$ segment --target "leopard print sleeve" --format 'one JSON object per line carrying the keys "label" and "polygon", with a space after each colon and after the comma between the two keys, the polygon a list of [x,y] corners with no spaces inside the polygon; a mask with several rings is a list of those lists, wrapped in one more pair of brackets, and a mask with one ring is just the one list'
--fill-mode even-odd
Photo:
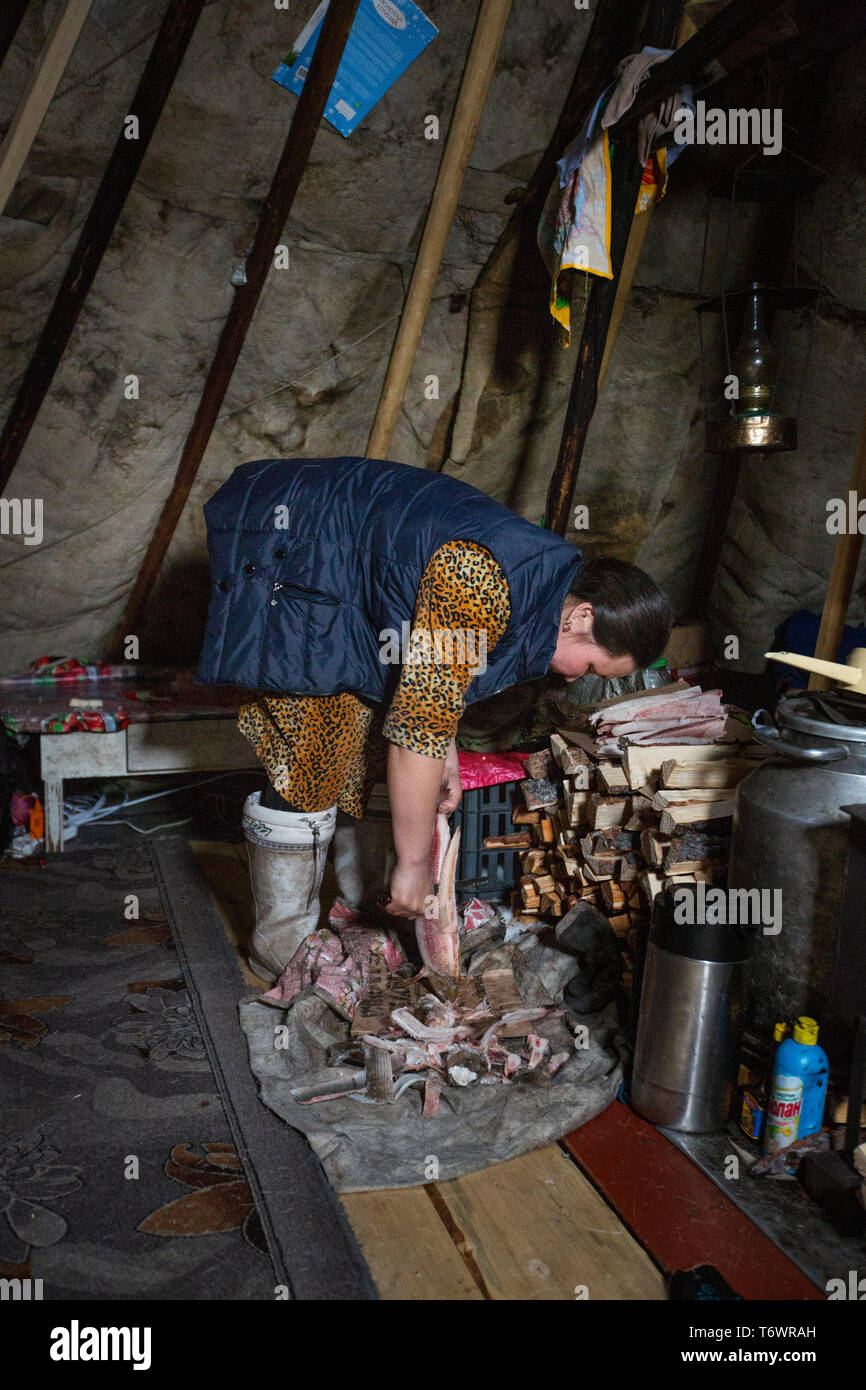
{"label": "leopard print sleeve", "polygon": [[506,577],[490,553],[477,543],[457,540],[445,543],[432,555],[422,577],[414,611],[408,658],[402,669],[400,681],[382,727],[385,738],[391,743],[436,758],[445,758],[465,705],[465,692],[506,630],[510,617],[510,600]]}

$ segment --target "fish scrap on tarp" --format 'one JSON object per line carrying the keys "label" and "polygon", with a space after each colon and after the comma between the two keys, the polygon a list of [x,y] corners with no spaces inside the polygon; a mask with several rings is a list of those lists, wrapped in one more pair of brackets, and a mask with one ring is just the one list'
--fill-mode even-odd
{"label": "fish scrap on tarp", "polygon": [[[273,1000],[251,999],[238,1007],[263,1103],[308,1138],[337,1191],[419,1185],[435,1178],[451,1179],[511,1158],[563,1136],[603,1111],[615,1097],[622,1079],[615,1006],[585,1017],[568,1012],[563,1003],[564,989],[578,967],[575,957],[555,945],[531,939],[475,953],[454,1000],[444,1001],[428,993],[393,1009],[382,1039],[368,1033],[362,1045],[396,1053],[393,1101],[378,1101],[358,1088],[357,1063],[346,1054],[345,1066],[327,1065],[352,1040],[350,1023],[308,986],[281,1007]],[[397,975],[385,982],[379,962],[376,969],[386,993],[409,983]],[[382,1019],[385,1001],[370,999],[370,1020]],[[382,1062],[376,1084],[380,1094],[389,1092]],[[334,1096],[343,1077],[347,1091]],[[478,1017],[468,1025],[464,1016],[475,1012]]]}

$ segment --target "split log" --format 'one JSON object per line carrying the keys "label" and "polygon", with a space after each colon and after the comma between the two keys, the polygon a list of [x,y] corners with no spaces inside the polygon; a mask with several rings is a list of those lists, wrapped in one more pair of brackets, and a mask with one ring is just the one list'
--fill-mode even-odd
{"label": "split log", "polygon": [[668,875],[664,880],[664,890],[675,889],[680,886],[702,882],[708,885],[712,880],[711,870],[699,868],[690,873]]}
{"label": "split log", "polygon": [[590,831],[580,842],[581,851],[585,854],[593,854],[616,851],[620,852],[637,849],[639,842],[639,836],[635,833],[611,829]]}
{"label": "split log", "polygon": [[541,818],[541,811],[532,811],[518,806],[512,810],[512,822],[516,825],[539,825]]}
{"label": "split log", "polygon": [[[636,790],[644,784],[654,787],[663,764],[668,761],[698,763],[702,764],[744,756],[753,757],[762,757],[766,755],[759,744],[746,742],[742,744],[731,743],[698,745],[629,745],[624,752],[623,763],[630,786]],[[752,748],[760,750],[757,754],[752,752]]]}
{"label": "split log", "polygon": [[570,794],[566,799],[566,809],[567,817],[570,827],[582,824],[589,820],[592,807],[592,793],[579,791]]}
{"label": "split log", "polygon": [[729,829],[734,810],[734,803],[726,801],[715,803],[698,803],[682,806],[670,806],[661,813],[659,828],[662,835],[675,835],[685,826],[712,826],[715,833],[721,834],[725,822]]}
{"label": "split log", "polygon": [[664,882],[661,876],[651,870],[644,873],[639,876],[639,884],[646,900],[651,907],[656,896],[663,891]]}
{"label": "split log", "polygon": [[597,769],[597,783],[600,791],[609,793],[624,792],[629,791],[629,782],[621,763],[621,762],[600,762]]}
{"label": "split log", "polygon": [[736,789],[725,786],[717,787],[700,787],[692,789],[683,788],[661,789],[654,793],[650,806],[659,812],[674,806],[687,806],[695,804],[712,804],[729,802],[733,804],[733,793]]}
{"label": "split log", "polygon": [[631,798],[630,805],[630,815],[623,823],[623,829],[630,831],[641,831],[655,826],[657,819],[653,803],[649,798],[640,795],[636,795]]}
{"label": "split log", "polygon": [[756,760],[747,758],[723,758],[715,762],[700,762],[688,759],[681,760],[666,759],[661,765],[659,782],[662,788],[707,789],[724,789],[733,787],[756,768]]}
{"label": "split log", "polygon": [[548,778],[554,776],[556,769],[556,764],[552,753],[549,748],[530,753],[523,760],[524,768],[529,778],[534,779]]}
{"label": "split log", "polygon": [[621,882],[636,881],[643,866],[643,860],[634,851],[627,851],[619,857],[618,876]]}
{"label": "split log", "polygon": [[529,832],[522,832],[518,833],[486,837],[483,842],[483,848],[488,849],[504,849],[529,848],[532,844],[532,838]]}
{"label": "split log", "polygon": [[615,875],[615,859],[593,858],[592,862],[586,859],[584,866],[584,873],[591,886],[600,883],[606,879],[612,879]]}
{"label": "split log", "polygon": [[607,909],[614,912],[627,912],[632,911],[638,902],[640,889],[636,879],[628,878],[624,880],[608,881],[603,884],[601,889],[603,901]]}
{"label": "split log", "polygon": [[626,797],[606,796],[594,793],[591,798],[591,823],[594,829],[601,829],[621,825],[630,816],[630,799]]}
{"label": "split log", "polygon": [[727,865],[730,851],[730,844],[728,838],[696,831],[691,831],[673,839],[664,851],[662,862],[662,867],[666,873],[689,873],[709,867],[721,867]]}
{"label": "split log", "polygon": [[561,916],[563,911],[563,900],[558,895],[552,894],[543,894],[541,899],[540,908],[540,913],[547,913],[555,917]]}
{"label": "split log", "polygon": [[555,805],[559,799],[560,791],[558,785],[548,778],[528,779],[519,783],[528,811],[540,810]]}
{"label": "split log", "polygon": [[[631,928],[631,922],[628,914],[620,914],[607,917],[608,924],[617,936],[621,938],[626,938]],[[606,889],[617,886],[607,883],[602,886],[602,895],[604,896]]]}
{"label": "split log", "polygon": [[652,831],[643,831],[640,838],[641,848],[645,860],[650,867],[656,867],[661,866],[669,846],[669,841]]}
{"label": "split log", "polygon": [[594,769],[594,765],[590,756],[583,748],[568,743],[559,734],[552,734],[550,741],[551,753],[565,775],[574,775],[581,768]]}

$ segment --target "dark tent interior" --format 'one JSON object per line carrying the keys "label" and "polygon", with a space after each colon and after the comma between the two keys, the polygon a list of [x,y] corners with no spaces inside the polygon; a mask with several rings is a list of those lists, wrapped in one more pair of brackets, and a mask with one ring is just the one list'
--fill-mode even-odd
{"label": "dark tent interior", "polygon": [[[193,1301],[567,1301],[737,1304],[702,1314],[741,1336],[739,1359],[780,1359],[744,1304],[866,1298],[866,255],[866,8],[853,0],[172,0],[4,0],[0,20],[0,1090],[1,1299],[71,1304],[156,1325]],[[127,1327],[115,1346],[79,1322],[54,1330],[51,1359],[152,1361]],[[700,1341],[694,1310],[668,1325],[672,1348]]]}

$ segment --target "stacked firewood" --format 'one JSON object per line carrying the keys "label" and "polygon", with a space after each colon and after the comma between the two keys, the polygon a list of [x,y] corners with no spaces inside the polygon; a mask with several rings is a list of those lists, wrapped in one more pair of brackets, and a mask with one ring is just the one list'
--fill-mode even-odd
{"label": "stacked firewood", "polygon": [[554,733],[549,748],[529,755],[524,762],[528,778],[519,784],[522,799],[512,810],[515,833],[486,839],[485,848],[518,848],[522,875],[510,903],[518,919],[528,924],[554,923],[581,899],[607,915],[628,956],[635,948],[638,928],[647,920],[655,896],[664,889],[688,882],[719,882],[726,872],[736,784],[754,767],[763,750],[755,743],[628,746],[619,757],[598,756]]}

